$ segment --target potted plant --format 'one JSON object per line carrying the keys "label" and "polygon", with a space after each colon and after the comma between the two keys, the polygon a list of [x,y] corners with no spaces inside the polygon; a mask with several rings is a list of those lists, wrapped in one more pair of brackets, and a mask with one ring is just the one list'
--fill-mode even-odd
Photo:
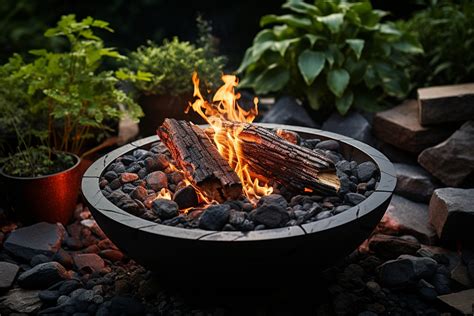
{"label": "potted plant", "polygon": [[45,37],[65,37],[70,48],[64,52],[52,52],[44,50],[32,50],[33,57],[31,62],[26,62],[18,55],[13,56],[0,70],[0,101],[2,120],[17,136],[16,152],[11,153],[4,159],[0,173],[14,209],[26,220],[57,222],[67,223],[75,207],[77,200],[82,172],[80,155],[84,154],[85,142],[99,133],[110,129],[106,122],[118,119],[126,113],[135,119],[141,115],[141,109],[127,94],[117,88],[118,79],[112,71],[98,71],[104,57],[119,59],[125,58],[111,48],[105,48],[101,39],[94,34],[93,30],[97,28],[112,31],[106,22],[89,17],[77,22],[74,15],[62,16],[57,26],[46,31]]}
{"label": "potted plant", "polygon": [[193,94],[192,73],[197,71],[206,91],[216,88],[221,82],[220,78],[222,74],[225,61],[225,57],[216,55],[215,40],[210,33],[212,29],[207,22],[198,17],[197,21],[199,33],[199,37],[196,45],[186,41],[180,41],[176,36],[171,40],[164,40],[161,46],[150,41],[144,46],[140,47],[129,55],[126,68],[119,70],[118,75],[122,79],[131,81],[138,94],[138,102],[142,108],[145,115],[140,122],[140,131],[142,135],[148,135],[155,134],[157,126],[161,124],[165,118],[170,117],[189,120],[203,124],[202,119],[192,111],[185,113]]}
{"label": "potted plant", "polygon": [[298,1],[288,1],[282,6],[290,12],[282,16],[268,15],[262,17],[260,23],[262,27],[272,26],[261,31],[255,36],[252,47],[248,48],[238,71],[245,76],[238,87],[254,89],[257,94],[281,94],[286,93],[301,99],[313,110],[318,112],[319,117],[329,114],[335,108],[342,115],[346,114],[351,107],[372,111],[377,110],[386,98],[402,98],[410,91],[409,78],[406,67],[410,60],[409,56],[424,52],[415,37],[400,30],[394,23],[380,21],[388,13],[372,8],[369,0],[356,2],[338,1],[316,1],[312,4]]}

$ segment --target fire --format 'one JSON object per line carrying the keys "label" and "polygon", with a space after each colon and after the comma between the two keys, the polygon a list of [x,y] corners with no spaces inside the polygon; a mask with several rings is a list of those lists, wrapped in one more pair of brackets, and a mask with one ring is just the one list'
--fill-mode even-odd
{"label": "fire", "polygon": [[195,101],[189,104],[187,111],[191,108],[207,121],[213,129],[214,141],[219,152],[228,162],[235,171],[241,180],[244,192],[250,201],[256,202],[261,197],[272,193],[273,189],[267,182],[257,178],[250,173],[249,166],[242,152],[239,139],[239,135],[242,131],[243,127],[235,128],[227,128],[224,123],[228,121],[246,123],[252,123],[258,114],[258,97],[253,100],[254,106],[248,111],[240,107],[237,101],[240,97],[239,93],[235,94],[235,88],[238,83],[237,77],[232,75],[223,75],[222,78],[224,85],[219,88],[215,94],[211,102],[206,101],[201,94],[199,87],[199,79],[196,73],[194,73],[192,79],[194,86],[194,93]]}
{"label": "fire", "polygon": [[156,198],[157,199],[166,199],[170,200],[172,199],[172,195],[171,191],[170,191],[166,188],[162,188],[158,194]]}

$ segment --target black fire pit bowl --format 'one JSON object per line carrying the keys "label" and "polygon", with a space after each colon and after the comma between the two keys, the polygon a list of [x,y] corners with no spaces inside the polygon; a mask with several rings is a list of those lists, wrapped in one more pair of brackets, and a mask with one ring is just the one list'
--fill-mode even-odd
{"label": "black fire pit bowl", "polygon": [[132,215],[112,204],[102,193],[99,187],[99,178],[106,168],[118,157],[141,147],[145,147],[158,140],[157,136],[148,137],[131,143],[115,150],[96,161],[86,172],[82,181],[82,190],[86,201],[96,221],[109,238],[132,259],[158,274],[163,282],[169,281],[179,286],[229,287],[280,286],[286,282],[306,282],[321,271],[351,253],[368,237],[382,217],[390,202],[396,183],[396,177],[393,165],[382,153],[363,143],[348,137],[337,134],[310,128],[270,124],[260,124],[264,127],[284,129],[297,132],[303,138],[333,139],[340,142],[341,152],[346,159],[358,162],[373,161],[379,168],[381,177],[375,192],[362,202],[344,212],[329,218],[303,225],[274,229],[246,232],[211,231],[187,229],[157,224]]}

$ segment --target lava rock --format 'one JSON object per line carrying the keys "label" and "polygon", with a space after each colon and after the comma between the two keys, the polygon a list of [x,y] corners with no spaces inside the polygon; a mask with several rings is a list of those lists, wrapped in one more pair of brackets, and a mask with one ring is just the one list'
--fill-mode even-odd
{"label": "lava rock", "polygon": [[39,264],[48,262],[52,261],[50,257],[47,256],[42,254],[37,254],[39,255],[36,255],[31,259],[30,264],[33,267]]}
{"label": "lava rock", "polygon": [[198,205],[198,198],[197,194],[195,190],[192,186],[189,185],[176,191],[173,196],[173,201],[177,203],[179,207],[179,209],[183,209],[193,207]]}
{"label": "lava rock", "polygon": [[441,188],[435,190],[430,202],[429,207],[430,222],[435,228],[436,232],[441,240],[448,241],[474,241],[474,236],[472,230],[474,226],[474,189]]}
{"label": "lava rock", "polygon": [[42,288],[46,288],[53,284],[66,279],[70,279],[70,276],[65,268],[60,264],[56,262],[46,262],[48,263],[43,263],[36,266],[31,269],[24,272],[18,277],[18,282],[21,287],[26,288],[35,289]]}
{"label": "lava rock", "polygon": [[159,191],[163,188],[166,188],[168,184],[168,180],[166,175],[164,172],[160,171],[156,171],[151,173],[146,177],[146,182],[149,188],[154,190],[155,191]]}
{"label": "lava rock", "polygon": [[395,163],[394,166],[396,170],[397,178],[397,184],[395,190],[396,193],[400,195],[408,198],[414,201],[423,202],[429,202],[432,194],[436,187],[432,180],[431,175],[421,167],[413,165]]}
{"label": "lava rock", "polygon": [[430,258],[422,257],[417,257],[409,255],[401,255],[397,260],[389,260],[377,268],[381,283],[389,287],[403,287],[415,284],[418,281],[423,278],[429,278],[435,274],[437,267],[436,261]]}
{"label": "lava rock", "polygon": [[73,259],[76,269],[84,273],[87,273],[100,272],[104,269],[105,265],[104,261],[101,257],[96,254],[92,253],[85,253],[83,254],[73,254]]}
{"label": "lava rock", "polygon": [[19,269],[18,265],[12,263],[6,262],[0,262],[0,292],[9,289],[12,285],[14,281],[19,270]]}
{"label": "lava rock", "polygon": [[368,181],[375,176],[378,170],[376,165],[372,162],[371,161],[367,161],[358,165],[356,170],[357,174],[357,176],[360,182],[366,182]]}
{"label": "lava rock", "polygon": [[356,205],[360,203],[366,199],[366,196],[363,195],[358,193],[347,193],[344,198],[344,202],[347,204],[352,205]]}
{"label": "lava rock", "polygon": [[258,206],[261,206],[265,204],[270,205],[278,205],[284,208],[285,208],[288,206],[288,202],[286,200],[282,195],[276,194],[269,194],[271,195],[262,196],[258,202]]}
{"label": "lava rock", "polygon": [[311,127],[318,127],[317,125],[311,118],[303,107],[298,103],[294,97],[285,96],[278,99],[277,101],[263,117],[261,122],[266,123],[276,123],[281,124],[302,126]]}
{"label": "lava rock", "polygon": [[264,204],[250,213],[251,218],[257,223],[265,225],[265,227],[272,228],[283,227],[290,219],[289,215],[285,208],[280,205],[270,204]]}
{"label": "lava rock", "polygon": [[222,229],[228,221],[230,214],[230,206],[226,204],[219,205],[212,205],[207,208],[202,214],[199,221],[199,228],[207,230],[213,230],[217,231]]}
{"label": "lava rock", "polygon": [[44,222],[36,224],[18,229],[10,233],[3,246],[8,251],[15,256],[30,261],[36,254],[43,254],[49,257],[53,256],[57,252],[61,245],[65,235],[65,228],[60,224],[52,224]]}
{"label": "lava rock", "polygon": [[348,176],[351,176],[352,174],[352,169],[351,164],[349,161],[345,160],[342,160],[335,164],[337,170],[342,172]]}
{"label": "lava rock", "polygon": [[136,173],[126,172],[121,174],[120,179],[122,184],[131,182],[135,181],[139,179],[139,177]]}
{"label": "lava rock", "polygon": [[376,253],[380,257],[387,259],[394,259],[403,254],[415,255],[420,248],[421,247],[419,243],[411,241],[395,236],[386,235],[382,234],[376,234],[370,238],[368,246],[370,250]]}
{"label": "lava rock", "polygon": [[239,211],[231,210],[229,214],[229,224],[230,224],[238,228],[242,226],[246,219],[246,213],[241,211]]}
{"label": "lava rock", "polygon": [[148,194],[147,189],[141,186],[138,186],[131,192],[131,196],[134,200],[135,199],[139,200],[143,202],[147,196]]}
{"label": "lava rock", "polygon": [[315,149],[330,150],[330,151],[339,152],[340,148],[339,142],[334,140],[326,140],[318,143],[315,147]]}
{"label": "lava rock", "polygon": [[61,284],[59,287],[58,291],[60,295],[68,295],[73,291],[79,288],[81,285],[79,281],[72,279],[71,280],[67,280],[61,283]]}
{"label": "lava rock", "polygon": [[324,130],[337,133],[343,135],[348,136],[361,141],[365,143],[372,144],[374,141],[373,137],[371,133],[371,125],[364,116],[357,112],[353,111],[343,116],[336,112],[335,112],[323,123],[322,128]]}
{"label": "lava rock", "polygon": [[40,292],[39,292],[38,296],[41,300],[42,301],[47,304],[55,304],[60,295],[58,291],[44,290]]}
{"label": "lava rock", "polygon": [[34,314],[39,310],[42,304],[39,295],[40,290],[26,290],[19,288],[14,288],[9,291],[6,295],[0,298],[0,302],[3,307],[5,307],[15,313]]}
{"label": "lava rock", "polygon": [[351,208],[351,206],[347,205],[341,205],[336,207],[335,207],[333,211],[333,212],[335,215],[343,212]]}
{"label": "lava rock", "polygon": [[177,203],[173,201],[165,199],[157,199],[153,201],[152,206],[153,211],[163,220],[170,219],[177,216],[179,213],[179,207]]}
{"label": "lava rock", "polygon": [[474,121],[468,121],[459,129],[446,140],[434,147],[425,149],[418,157],[418,162],[435,177],[442,181],[446,185],[455,187],[461,185],[466,178],[474,171]]}
{"label": "lava rock", "polygon": [[108,171],[104,174],[104,178],[109,182],[113,182],[112,181],[118,178],[118,174],[114,171]]}

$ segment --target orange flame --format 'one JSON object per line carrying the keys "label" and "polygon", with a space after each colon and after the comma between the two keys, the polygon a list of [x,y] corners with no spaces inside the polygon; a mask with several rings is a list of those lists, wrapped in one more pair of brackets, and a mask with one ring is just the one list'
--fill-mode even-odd
{"label": "orange flame", "polygon": [[204,99],[199,88],[199,80],[197,73],[193,73],[192,79],[194,86],[194,93],[195,101],[189,104],[187,111],[191,108],[207,121],[214,131],[214,141],[219,152],[228,162],[238,175],[242,183],[244,192],[251,202],[255,202],[262,196],[273,193],[273,188],[266,182],[253,177],[250,172],[249,167],[242,152],[239,139],[239,135],[242,131],[243,127],[235,128],[226,128],[223,123],[227,121],[247,123],[252,123],[258,113],[258,97],[253,100],[254,106],[248,111],[240,107],[237,101],[240,97],[239,93],[236,94],[234,89],[238,83],[237,77],[232,75],[223,75],[222,78],[225,84],[218,89],[213,98],[212,102],[209,102]]}
{"label": "orange flame", "polygon": [[166,199],[170,200],[172,199],[172,195],[171,191],[166,188],[162,188],[155,199]]}

